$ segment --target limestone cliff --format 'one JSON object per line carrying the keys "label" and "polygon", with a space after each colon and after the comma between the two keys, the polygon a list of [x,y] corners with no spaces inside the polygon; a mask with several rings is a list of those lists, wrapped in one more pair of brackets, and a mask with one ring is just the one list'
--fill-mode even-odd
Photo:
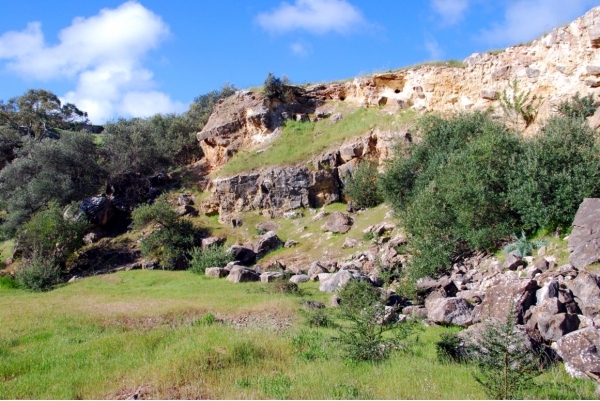
{"label": "limestone cliff", "polygon": [[[218,104],[205,127],[197,136],[211,169],[217,169],[228,161],[239,149],[264,143],[277,137],[285,119],[320,119],[328,116],[328,102],[332,101],[349,103],[357,107],[381,106],[387,113],[408,108],[424,112],[428,111],[447,112],[492,108],[500,110],[499,98],[513,79],[517,79],[521,90],[530,92],[531,100],[543,98],[536,122],[528,130],[534,133],[537,124],[551,114],[553,106],[578,92],[582,95],[593,94],[596,98],[600,89],[600,7],[596,7],[570,24],[556,29],[529,44],[510,47],[496,54],[474,54],[464,60],[464,66],[427,65],[335,83],[292,88],[292,101],[286,102],[265,98],[260,92],[242,91]],[[315,207],[340,199],[340,179],[354,164],[356,160],[367,155],[381,159],[389,156],[391,146],[397,139],[405,136],[406,132],[380,132],[373,130],[353,142],[318,157],[311,162],[312,168],[305,165],[282,168],[270,167],[261,172],[217,179],[210,186],[212,194],[205,202],[206,212],[219,212],[223,221],[233,212],[255,209],[267,209],[277,213],[299,207]]]}

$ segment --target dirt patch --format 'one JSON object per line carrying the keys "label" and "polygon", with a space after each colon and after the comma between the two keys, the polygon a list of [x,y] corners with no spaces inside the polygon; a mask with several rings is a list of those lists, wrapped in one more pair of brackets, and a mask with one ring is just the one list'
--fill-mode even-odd
{"label": "dirt patch", "polygon": [[125,400],[143,400],[152,398],[152,391],[150,385],[145,384],[140,386],[134,387],[124,387],[109,395],[106,399]]}

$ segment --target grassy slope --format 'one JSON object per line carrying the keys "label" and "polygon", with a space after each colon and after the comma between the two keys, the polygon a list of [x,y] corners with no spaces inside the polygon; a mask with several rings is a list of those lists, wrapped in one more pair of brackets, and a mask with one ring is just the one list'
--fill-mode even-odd
{"label": "grassy slope", "polygon": [[[333,124],[327,119],[316,122],[304,122],[288,121],[285,126],[283,132],[272,142],[261,147],[241,151],[237,154],[221,169],[216,174],[220,176],[226,176],[267,166],[276,165],[288,165],[308,161],[312,157],[329,148],[335,147],[347,139],[367,133],[371,129],[377,127],[383,130],[398,128],[408,123],[415,116],[413,111],[404,111],[393,114],[387,114],[377,107],[361,108],[357,110],[343,109],[344,118],[337,123]],[[260,153],[255,152],[265,149]]]}
{"label": "grassy slope", "polygon": [[7,240],[9,241],[0,242],[0,263],[4,261],[8,258],[12,256],[14,246],[15,242],[14,240]]}
{"label": "grassy slope", "polygon": [[[85,279],[48,293],[36,294],[0,287],[0,398],[108,398],[130,396],[142,385],[152,398],[328,398],[483,398],[484,394],[474,380],[469,366],[439,363],[436,358],[434,343],[447,328],[425,328],[405,351],[395,354],[390,361],[378,364],[362,363],[353,366],[343,363],[332,346],[328,350],[329,358],[304,361],[292,345],[292,339],[303,327],[295,313],[300,307],[298,296],[272,295],[259,290],[266,285],[260,283],[232,284],[224,280],[209,279],[186,272],[134,271]],[[593,384],[569,379],[558,368],[542,377],[540,390],[531,397],[583,398],[592,396]],[[193,325],[194,319],[209,311],[224,320],[267,315],[272,319],[290,319],[294,326],[283,332],[271,329],[269,324],[237,330],[229,324],[206,326]],[[316,292],[316,282],[302,285],[312,294],[307,298],[324,301],[329,296]],[[318,329],[322,337],[327,338],[332,332],[328,329]]]}

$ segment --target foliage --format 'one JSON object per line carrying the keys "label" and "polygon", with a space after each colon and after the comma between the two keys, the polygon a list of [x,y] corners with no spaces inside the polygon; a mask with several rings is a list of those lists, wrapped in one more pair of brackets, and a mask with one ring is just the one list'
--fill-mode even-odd
{"label": "foliage", "polygon": [[325,359],[327,356],[325,346],[325,340],[319,331],[302,329],[300,332],[292,337],[292,345],[294,348],[297,355],[302,359],[306,361],[311,361],[319,359]]}
{"label": "foliage", "polygon": [[61,268],[59,263],[54,257],[43,256],[39,254],[34,254],[32,258],[25,261],[24,266],[17,270],[16,275],[17,283],[23,288],[35,291],[44,291],[52,289],[55,286],[61,282]]}
{"label": "foliage", "polygon": [[336,327],[336,325],[332,318],[331,314],[329,310],[325,308],[305,308],[299,311],[304,320],[304,323],[310,327],[330,327],[328,328]]}
{"label": "foliage", "polygon": [[523,391],[530,387],[533,379],[541,373],[539,361],[539,357],[531,351],[520,333],[515,326],[513,306],[504,323],[488,322],[480,337],[475,342],[473,353],[479,371],[473,375],[477,381],[491,399],[517,399],[522,398]]}
{"label": "foliage", "polygon": [[237,90],[236,86],[227,82],[222,85],[221,90],[215,90],[200,96],[196,97],[190,106],[190,109],[186,112],[186,116],[196,123],[198,128],[197,131],[201,130],[207,122],[216,104],[222,99],[224,99],[234,94]]}
{"label": "foliage", "polygon": [[216,323],[216,318],[214,314],[209,312],[200,317],[200,318],[194,320],[193,325],[196,326],[209,326],[215,323]]}
{"label": "foliage", "polygon": [[289,85],[290,85],[290,81],[288,77],[284,75],[283,78],[275,77],[270,71],[267,77],[264,82],[264,87],[263,91],[264,95],[270,98],[278,98],[284,102],[290,100],[291,92]]}
{"label": "foliage", "polygon": [[16,154],[21,145],[21,136],[17,130],[9,127],[0,125],[0,170],[8,163],[13,160],[16,156]]}
{"label": "foliage", "polygon": [[514,242],[509,244],[504,247],[504,252],[507,254],[516,250],[519,257],[525,257],[530,255],[533,250],[544,246],[548,245],[548,241],[542,240],[528,241],[524,231],[521,232],[521,237],[518,237],[514,234],[510,234]]}
{"label": "foliage", "polygon": [[522,120],[527,128],[536,118],[543,99],[542,95],[538,98],[535,96],[530,100],[531,91],[524,92],[519,89],[518,82],[516,78],[509,84],[509,88],[504,90],[500,99],[501,106],[506,116],[511,122],[515,128],[519,129]]}
{"label": "foliage", "polygon": [[15,160],[0,171],[0,201],[5,201],[9,216],[5,225],[8,232],[14,233],[19,225],[33,213],[39,210],[52,201],[62,205],[96,194],[101,185],[105,173],[96,160],[97,154],[95,145],[88,134],[78,133],[64,133],[60,140],[46,139],[39,141],[26,141]]}
{"label": "foliage", "polygon": [[49,207],[35,214],[27,223],[23,225],[18,237],[19,248],[22,252],[25,259],[39,259],[48,258],[57,263],[64,262],[67,257],[83,244],[82,238],[89,225],[82,217],[70,218],[64,218],[62,208],[55,203],[51,203]]}
{"label": "foliage", "polygon": [[161,197],[151,205],[144,205],[139,207],[133,211],[132,216],[136,229],[140,229],[147,225],[152,224],[155,228],[151,234],[141,241],[142,255],[155,257],[161,261],[164,266],[168,269],[182,268],[186,261],[186,256],[188,251],[194,244],[194,238],[195,230],[192,223],[188,220],[181,218],[170,206],[164,197]]}
{"label": "foliage", "polygon": [[593,115],[596,111],[598,107],[598,103],[594,101],[594,95],[590,93],[588,96],[581,97],[578,91],[570,100],[562,101],[554,108],[562,116],[573,119],[575,118],[584,119]]}
{"label": "foliage", "polygon": [[448,333],[441,333],[441,340],[435,343],[438,360],[442,363],[455,362],[461,363],[467,361],[467,354],[463,346],[461,340],[456,333],[450,332]]}
{"label": "foliage", "polygon": [[351,361],[379,360],[386,359],[392,351],[400,346],[400,342],[408,336],[412,330],[412,326],[408,323],[395,323],[385,319],[386,314],[385,303],[380,293],[367,282],[362,280],[354,280],[349,282],[339,294],[340,300],[339,316],[345,323],[338,326],[338,336],[333,339],[343,347],[344,355]]}
{"label": "foliage", "polygon": [[300,289],[297,284],[289,281],[289,279],[284,276],[275,279],[269,284],[268,288],[272,293],[283,294],[288,294],[299,295],[303,293]]}
{"label": "foliage", "polygon": [[377,180],[379,175],[377,169],[377,161],[366,160],[359,163],[354,170],[345,180],[344,193],[349,199],[353,201],[354,205],[359,208],[365,208],[374,207],[381,203],[383,200],[377,186]]}
{"label": "foliage", "polygon": [[533,231],[542,228],[569,227],[583,198],[600,196],[600,144],[594,131],[582,119],[558,116],[550,119],[536,136],[524,139],[524,153],[513,171],[508,188],[508,199],[513,209],[520,215],[521,225],[527,231]]}
{"label": "foliage", "polygon": [[22,135],[27,135],[33,138],[41,139],[47,136],[53,128],[68,129],[75,129],[79,126],[88,122],[87,113],[80,110],[73,104],[69,103],[63,105],[57,96],[51,92],[44,90],[36,90],[30,89],[21,96],[12,98],[5,103],[0,100],[0,126],[5,125],[17,131]]}
{"label": "foliage", "polygon": [[189,270],[197,274],[204,274],[206,268],[215,267],[225,267],[229,262],[233,261],[233,257],[229,254],[226,251],[222,245],[213,245],[203,250],[198,247],[193,247],[190,252]]}
{"label": "foliage", "polygon": [[452,258],[472,249],[484,249],[493,247],[496,241],[509,235],[517,221],[517,217],[506,202],[506,190],[512,167],[522,150],[519,140],[500,123],[493,120],[488,113],[476,112],[459,114],[447,119],[435,115],[423,116],[418,125],[423,137],[421,141],[410,146],[406,156],[399,150],[387,166],[387,170],[378,181],[385,198],[404,221],[404,228],[413,235],[408,240],[408,246],[414,251],[409,273],[414,280],[427,275],[432,275],[448,267]]}

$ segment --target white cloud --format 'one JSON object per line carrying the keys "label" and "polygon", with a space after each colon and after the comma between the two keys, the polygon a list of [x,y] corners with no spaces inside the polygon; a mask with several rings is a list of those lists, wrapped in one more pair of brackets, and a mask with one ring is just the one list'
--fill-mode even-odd
{"label": "white cloud", "polygon": [[292,53],[300,57],[304,57],[308,56],[311,52],[312,50],[312,46],[308,43],[299,42],[295,42],[290,45],[290,49]]}
{"label": "white cloud", "polygon": [[343,34],[351,32],[357,29],[368,25],[360,10],[345,0],[296,0],[293,5],[286,2],[281,3],[277,8],[269,12],[259,14],[256,18],[256,22],[266,30],[273,33],[282,33],[297,30],[303,30],[317,34],[324,34],[330,32],[334,32]]}
{"label": "white cloud", "polygon": [[6,68],[18,75],[27,79],[48,80],[63,78],[76,79],[76,88],[63,96],[62,100],[74,103],[81,109],[88,111],[91,120],[100,123],[117,115],[130,116],[147,116],[157,112],[184,111],[185,105],[170,100],[168,95],[152,90],[156,85],[153,79],[153,73],[142,66],[143,57],[152,49],[156,48],[169,34],[169,28],[161,18],[135,1],[129,1],[114,9],[103,9],[96,15],[88,18],[76,17],[70,26],[61,30],[58,36],[59,44],[52,46],[46,45],[40,22],[30,22],[25,30],[19,32],[9,31],[0,36],[0,60],[6,60]]}
{"label": "white cloud", "polygon": [[430,55],[431,60],[440,60],[443,56],[444,53],[439,44],[435,39],[431,37],[427,37],[425,41],[425,47],[429,53]]}
{"label": "white cloud", "polygon": [[453,25],[461,21],[463,17],[469,6],[469,0],[431,0],[431,5],[435,12],[439,14],[443,19],[445,24]]}
{"label": "white cloud", "polygon": [[485,42],[495,45],[511,45],[531,40],[561,24],[567,23],[584,14],[591,6],[596,5],[597,1],[585,0],[517,0],[507,4],[503,22],[494,24],[490,29],[481,32],[480,39]]}

